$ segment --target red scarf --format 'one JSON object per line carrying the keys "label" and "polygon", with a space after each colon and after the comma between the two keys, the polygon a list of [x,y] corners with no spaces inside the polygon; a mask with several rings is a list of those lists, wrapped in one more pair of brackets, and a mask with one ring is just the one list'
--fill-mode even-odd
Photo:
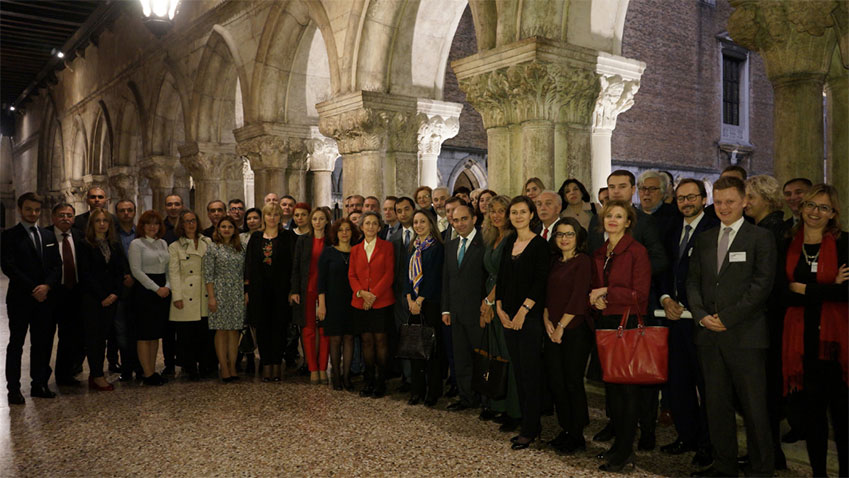
{"label": "red scarf", "polygon": [[[846,302],[823,302],[821,310],[819,346],[819,359],[823,360],[838,361],[841,365],[843,382],[849,384],[846,373],[849,368],[849,319],[849,309]],[[783,395],[803,389],[804,321],[804,306],[792,306],[787,308],[784,319],[782,361],[784,384]],[[816,278],[818,284],[833,284],[838,272],[836,239],[831,233],[823,234],[818,260],[818,268]],[[804,238],[804,225],[798,232],[790,245],[786,260],[786,272],[789,282],[799,282],[794,279],[795,270],[802,253]]]}

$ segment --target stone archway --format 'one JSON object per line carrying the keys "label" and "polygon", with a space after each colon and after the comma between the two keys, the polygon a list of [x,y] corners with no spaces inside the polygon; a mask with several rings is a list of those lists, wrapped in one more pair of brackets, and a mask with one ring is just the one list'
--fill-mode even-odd
{"label": "stone archway", "polygon": [[114,131],[111,118],[106,106],[105,102],[101,100],[97,103],[99,108],[92,129],[92,134],[91,138],[90,151],[87,157],[85,175],[98,176],[102,176],[106,174],[108,168],[112,166],[114,142]]}
{"label": "stone archway", "polygon": [[485,168],[477,161],[473,157],[469,156],[459,161],[451,172],[447,182],[447,186],[450,192],[452,192],[461,185],[465,185],[472,190],[483,187],[487,187],[488,183],[487,172]]}

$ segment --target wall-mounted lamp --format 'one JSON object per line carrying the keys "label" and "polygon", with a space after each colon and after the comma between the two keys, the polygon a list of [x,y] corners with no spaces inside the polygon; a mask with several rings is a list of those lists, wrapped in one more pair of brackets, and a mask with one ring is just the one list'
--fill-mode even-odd
{"label": "wall-mounted lamp", "polygon": [[139,0],[145,17],[143,21],[149,30],[158,38],[162,36],[170,30],[173,25],[173,21],[180,0]]}

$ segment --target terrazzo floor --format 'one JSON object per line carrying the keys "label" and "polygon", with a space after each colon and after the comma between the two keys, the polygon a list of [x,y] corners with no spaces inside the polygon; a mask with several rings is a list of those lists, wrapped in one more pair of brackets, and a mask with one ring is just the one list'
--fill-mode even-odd
{"label": "terrazzo floor", "polygon": [[[57,477],[132,476],[196,477],[215,476],[361,476],[376,477],[535,476],[581,477],[604,476],[595,455],[606,448],[588,439],[603,426],[603,398],[598,388],[590,387],[591,423],[587,430],[588,450],[572,456],[560,456],[538,441],[528,450],[514,451],[508,446],[511,434],[498,432],[496,424],[479,421],[477,411],[447,412],[448,399],[442,399],[435,409],[406,405],[407,396],[395,393],[381,399],[363,398],[348,392],[335,392],[327,386],[310,385],[307,378],[290,376],[280,383],[262,383],[257,377],[243,377],[239,382],[224,384],[217,380],[193,382],[178,377],[161,388],[117,382],[117,374],[107,377],[117,386],[114,392],[91,392],[85,387],[57,387],[52,380],[49,387],[61,395],[54,399],[30,398],[27,379],[23,391],[27,401],[25,406],[8,406],[5,393],[0,396],[0,477]],[[675,458],[658,452],[637,452],[637,466],[629,476],[689,476],[692,452]],[[4,305],[0,305],[0,369],[5,358],[8,330]],[[800,463],[794,463],[779,476],[805,476],[810,468]],[[557,430],[554,417],[543,417],[544,439],[552,439]],[[674,440],[673,427],[658,427],[658,445]],[[0,292],[5,292],[5,278],[0,278]],[[396,380],[390,382],[390,392],[399,386]],[[29,365],[25,352],[24,367]]]}

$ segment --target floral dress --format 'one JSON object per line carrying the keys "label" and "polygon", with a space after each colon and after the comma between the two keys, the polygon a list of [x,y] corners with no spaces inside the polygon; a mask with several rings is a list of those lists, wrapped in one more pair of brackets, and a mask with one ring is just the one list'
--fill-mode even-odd
{"label": "floral dress", "polygon": [[214,330],[242,330],[245,320],[244,275],[245,249],[238,251],[227,245],[212,243],[203,258],[204,280],[205,284],[212,283],[217,303],[217,311],[209,314],[209,329]]}

